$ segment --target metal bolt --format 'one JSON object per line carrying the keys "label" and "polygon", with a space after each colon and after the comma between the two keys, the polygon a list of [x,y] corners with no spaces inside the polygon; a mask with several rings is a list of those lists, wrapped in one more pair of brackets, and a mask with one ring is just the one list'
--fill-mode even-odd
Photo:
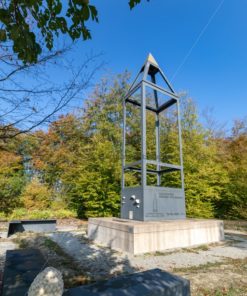
{"label": "metal bolt", "polygon": [[131,195],[130,200],[135,200],[136,198],[136,196],[135,195]]}

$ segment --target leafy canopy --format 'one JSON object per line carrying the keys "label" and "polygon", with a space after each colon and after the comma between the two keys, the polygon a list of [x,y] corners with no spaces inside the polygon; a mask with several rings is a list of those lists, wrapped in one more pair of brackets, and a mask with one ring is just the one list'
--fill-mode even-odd
{"label": "leafy canopy", "polygon": [[[72,0],[68,1],[56,0],[11,0],[0,2],[0,42],[6,44],[6,50],[10,43],[15,54],[17,54],[19,59],[26,63],[36,63],[38,57],[42,52],[44,46],[50,51],[54,45],[54,37],[63,34],[67,35],[74,41],[81,38],[84,40],[91,39],[91,33],[86,24],[88,21],[98,22],[98,12],[96,6],[90,4],[89,0]],[[131,9],[141,2],[141,0],[130,0],[129,5]]]}
{"label": "leafy canopy", "polygon": [[11,212],[13,208],[14,208],[20,205],[19,196],[25,184],[25,179],[23,173],[23,165],[21,157],[17,153],[13,152],[5,151],[0,149],[0,212],[3,212],[7,214]]}

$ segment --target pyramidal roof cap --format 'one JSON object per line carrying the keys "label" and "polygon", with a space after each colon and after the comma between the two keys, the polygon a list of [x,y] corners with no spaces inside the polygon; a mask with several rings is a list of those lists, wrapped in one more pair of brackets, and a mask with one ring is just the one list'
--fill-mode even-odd
{"label": "pyramidal roof cap", "polygon": [[172,94],[174,98],[175,92],[173,88],[160,68],[158,64],[151,53],[149,53],[145,62],[138,74],[131,85],[127,94],[126,97],[128,97],[128,94],[134,89],[142,82],[150,83],[152,81],[148,82],[148,78],[147,77],[151,76],[151,81],[158,72],[161,76],[161,80],[158,82],[159,83],[155,82],[156,78],[152,84],[160,85],[159,86],[159,87],[166,91],[167,88],[169,93]]}
{"label": "pyramidal roof cap", "polygon": [[151,53],[149,53],[146,61],[158,67],[160,66],[158,64]]}

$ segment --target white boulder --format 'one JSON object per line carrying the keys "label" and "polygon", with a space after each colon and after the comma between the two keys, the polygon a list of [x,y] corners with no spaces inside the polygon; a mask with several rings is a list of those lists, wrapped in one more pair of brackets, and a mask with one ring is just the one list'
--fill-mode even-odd
{"label": "white boulder", "polygon": [[48,267],[38,274],[32,283],[30,287],[28,292],[28,296],[62,296],[63,292],[64,285],[62,276],[61,272],[56,269],[52,267]]}

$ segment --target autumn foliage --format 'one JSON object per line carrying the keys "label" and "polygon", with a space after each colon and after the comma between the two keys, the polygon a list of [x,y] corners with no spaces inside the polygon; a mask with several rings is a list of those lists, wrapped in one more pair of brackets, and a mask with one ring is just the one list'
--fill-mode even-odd
{"label": "autumn foliage", "polygon": [[[112,83],[105,79],[96,87],[93,93],[84,103],[84,107],[75,114],[62,115],[59,120],[51,123],[48,130],[42,130],[22,136],[8,147],[3,147],[1,151],[0,169],[0,212],[8,212],[17,208],[24,207],[30,210],[54,208],[54,217],[58,208],[76,211],[78,217],[107,216],[118,216],[120,204],[121,148],[122,120],[122,99],[128,88],[128,74],[119,75]],[[247,219],[247,124],[245,120],[239,120],[234,123],[231,133],[220,133],[201,124],[195,104],[191,99],[183,98],[181,100],[185,182],[187,215],[191,217],[215,217],[237,219]],[[163,133],[162,138],[163,147],[162,156],[167,162],[176,163],[178,157],[177,148],[177,136],[174,121],[174,113],[163,117],[162,129]],[[138,112],[135,108],[129,110],[127,121],[129,125],[127,139],[129,144],[127,148],[128,156],[132,161],[140,155],[140,136]],[[154,123],[152,116],[148,115],[147,119],[149,127],[147,131],[147,152],[151,157],[155,150],[152,135],[152,127]],[[179,178],[175,175],[171,175],[163,180],[166,186],[179,186]],[[138,181],[137,176],[128,176],[127,183],[131,185]],[[150,178],[148,182],[152,183],[154,179]]]}
{"label": "autumn foliage", "polygon": [[50,189],[44,184],[43,184],[36,178],[33,179],[27,184],[23,191],[21,195],[21,201],[24,206],[27,210],[33,210],[37,209],[42,210],[47,209],[50,207],[52,199],[52,193]]}

